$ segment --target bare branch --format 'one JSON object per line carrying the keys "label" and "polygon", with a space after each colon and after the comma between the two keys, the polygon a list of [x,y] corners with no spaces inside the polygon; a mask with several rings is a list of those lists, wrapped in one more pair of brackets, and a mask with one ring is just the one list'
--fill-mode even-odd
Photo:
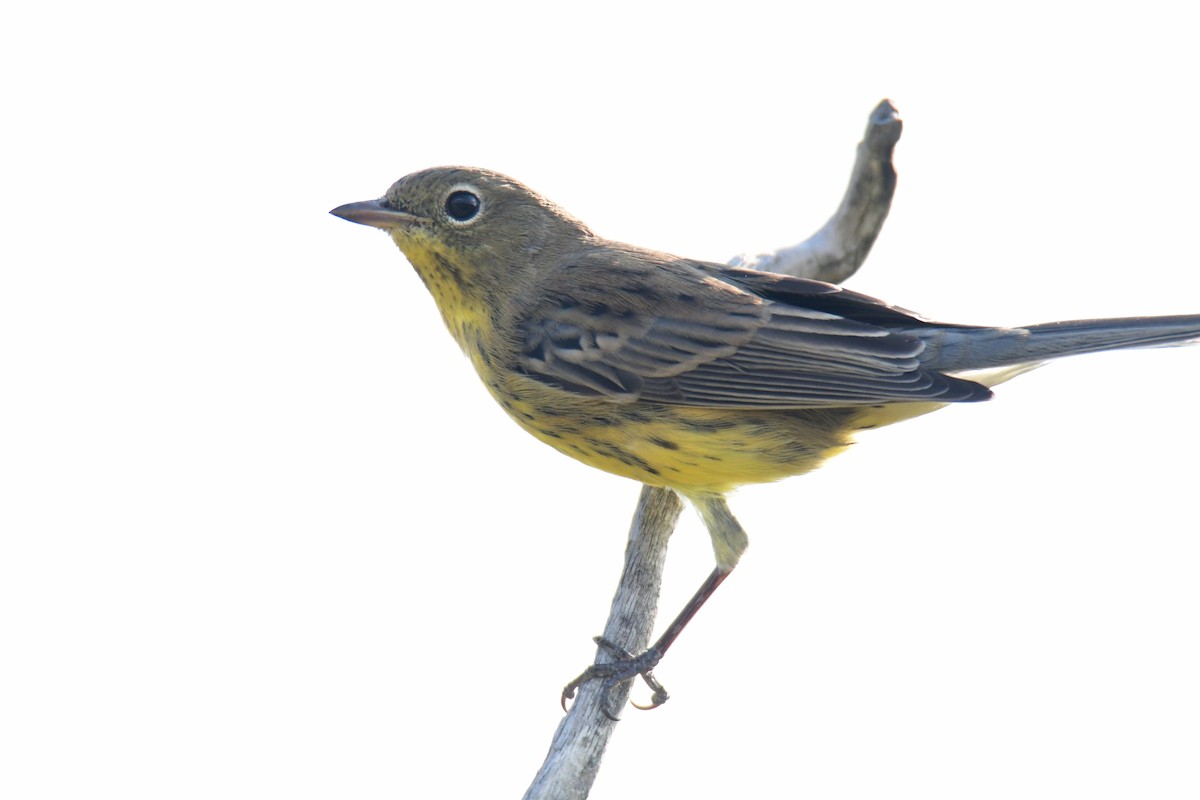
{"label": "bare branch", "polygon": [[[623,573],[604,633],[606,639],[634,653],[643,651],[649,644],[655,620],[668,541],[683,507],[682,500],[671,490],[644,486],[632,523]],[[576,698],[556,731],[546,760],[525,796],[526,800],[549,798],[572,800],[586,797],[598,771],[601,758],[616,724],[603,713],[605,701],[614,709],[624,708],[630,689],[629,683],[614,687],[606,699],[601,681],[592,681],[582,685]],[[614,658],[605,648],[597,648],[597,662],[604,663]]]}
{"label": "bare branch", "polygon": [[[901,132],[901,122],[893,105],[884,99],[872,112],[843,201],[834,216],[808,240],[769,254],[733,259],[732,264],[840,283],[854,273],[864,261],[887,216],[897,180],[891,156]],[[644,486],[630,530],[625,566],[603,637],[635,654],[650,645],[668,542],[683,505],[674,491]],[[608,741],[617,724],[603,713],[604,693],[600,680],[582,684],[579,694],[556,731],[547,758],[525,796],[525,800],[583,800],[590,791]],[[613,688],[608,702],[613,709],[623,708],[631,687],[628,683]],[[597,649],[597,662],[604,663],[613,658],[604,648]]]}
{"label": "bare branch", "polygon": [[768,253],[738,256],[731,260],[732,265],[839,283],[850,277],[863,263],[878,235],[889,211],[896,184],[896,174],[892,161],[893,150],[901,135],[902,123],[894,106],[885,98],[872,113],[864,137],[858,146],[857,156],[847,191],[838,210],[823,227],[803,242]]}

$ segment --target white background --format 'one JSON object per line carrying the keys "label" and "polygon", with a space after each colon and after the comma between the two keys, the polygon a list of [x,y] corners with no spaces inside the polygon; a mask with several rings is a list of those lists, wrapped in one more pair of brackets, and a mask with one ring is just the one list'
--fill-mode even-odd
{"label": "white background", "polygon": [[[26,4],[6,14],[0,317],[0,797],[265,798],[520,797],[557,725],[559,688],[589,661],[617,578],[637,485],[574,464],[523,434],[492,403],[447,335],[421,283],[384,235],[328,216],[334,205],[377,196],[408,171],[447,162],[486,166],[514,175],[611,237],[713,261],[806,238],[837,206],[870,109],[889,96],[905,118],[895,208],[854,288],[949,321],[1014,324],[1090,316],[1200,312],[1198,54],[1191,15],[1181,4],[995,4],[725,4],[713,11],[622,5],[423,3]],[[875,434],[814,475],[739,492],[732,505],[753,538],[748,556],[657,671],[674,698],[655,713],[626,712],[593,797],[1193,798],[1200,794],[1200,531],[1196,509],[1200,348],[1099,355],[1049,367],[1001,388],[994,403],[953,409]],[[689,511],[673,545],[662,609],[671,614],[712,566],[707,538]]]}

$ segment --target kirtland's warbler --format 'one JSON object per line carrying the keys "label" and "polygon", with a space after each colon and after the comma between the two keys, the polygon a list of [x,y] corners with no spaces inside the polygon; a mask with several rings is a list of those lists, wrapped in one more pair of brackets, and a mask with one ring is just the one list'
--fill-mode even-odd
{"label": "kirtland's warbler", "polygon": [[648,673],[689,620],[737,563],[747,545],[747,535],[729,511],[722,495],[739,485],[771,481],[807,472],[847,446],[856,432],[915,417],[951,403],[987,400],[993,385],[1048,359],[1098,351],[1186,342],[1200,337],[1200,315],[1084,320],[1005,328],[936,323],[868,296],[822,282],[696,261],[601,238],[563,210],[511,178],[484,169],[445,167],[416,172],[394,183],[382,198],[343,205],[330,213],[387,231],[431,292],[446,324],[495,399],[522,428],[550,446],[593,467],[680,493],[695,505],[710,531],[717,568],[659,640],[644,654],[601,672],[610,682]]}

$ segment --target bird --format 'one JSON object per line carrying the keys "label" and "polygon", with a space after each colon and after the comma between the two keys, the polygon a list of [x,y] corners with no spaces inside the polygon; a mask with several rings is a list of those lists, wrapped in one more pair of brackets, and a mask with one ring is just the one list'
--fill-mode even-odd
{"label": "bird", "polygon": [[522,429],[567,456],[607,472],[679,493],[697,509],[710,535],[716,564],[712,572],[661,636],[643,654],[630,654],[611,642],[599,641],[618,657],[613,664],[594,664],[563,690],[563,705],[581,683],[600,678],[608,687],[641,675],[654,690],[653,708],[668,697],[651,673],[685,626],[736,566],[750,539],[727,505],[726,494],[742,485],[769,482],[808,472],[849,446],[858,432],[915,418],[951,404],[980,402],[992,398],[992,387],[1055,358],[1110,350],[1189,343],[1200,338],[1200,314],[1063,321],[1014,328],[942,323],[839,285],[681,257],[600,237],[565,210],[512,178],[487,169],[455,166],[424,169],[399,179],[378,199],[345,204],[330,211],[336,217],[386,231],[427,288],[449,330],[496,401]]}

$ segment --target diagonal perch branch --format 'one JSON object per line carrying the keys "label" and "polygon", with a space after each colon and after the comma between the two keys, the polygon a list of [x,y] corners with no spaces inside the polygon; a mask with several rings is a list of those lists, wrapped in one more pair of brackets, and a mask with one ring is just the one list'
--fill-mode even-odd
{"label": "diagonal perch branch", "polygon": [[[891,156],[903,128],[894,106],[886,99],[872,111],[842,203],[832,218],[806,241],[771,253],[734,258],[732,264],[841,283],[861,267],[887,216],[897,183]],[[637,654],[648,646],[653,629],[668,541],[683,507],[674,491],[643,486],[631,527],[624,569],[603,637]],[[616,723],[605,716],[600,682],[594,681],[580,687],[579,694],[556,730],[546,759],[525,796],[525,800],[580,800],[586,798],[597,774],[602,757]],[[610,700],[613,708],[621,708],[627,699],[630,683],[613,688]],[[597,650],[598,663],[613,658],[604,648]]]}

